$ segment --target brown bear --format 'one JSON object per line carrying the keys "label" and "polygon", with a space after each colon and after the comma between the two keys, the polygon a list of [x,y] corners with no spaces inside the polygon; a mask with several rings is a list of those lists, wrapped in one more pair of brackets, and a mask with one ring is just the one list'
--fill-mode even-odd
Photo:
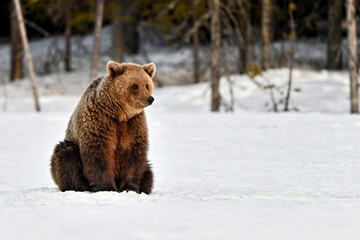
{"label": "brown bear", "polygon": [[148,139],[148,132],[144,108],[152,104],[155,99],[151,96],[154,87],[152,79],[156,71],[155,64],[138,65],[131,63],[119,63],[110,60],[107,65],[108,76],[98,78],[89,84],[70,119],[66,133],[65,140],[57,145],[51,158],[51,170],[52,178],[61,191],[71,190],[80,191],[126,191],[130,190],[140,193],[150,194],[153,186],[153,175],[147,159]]}

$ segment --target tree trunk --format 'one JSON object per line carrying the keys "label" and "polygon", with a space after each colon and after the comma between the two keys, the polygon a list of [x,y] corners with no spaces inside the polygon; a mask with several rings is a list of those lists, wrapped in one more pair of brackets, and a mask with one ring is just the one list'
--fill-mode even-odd
{"label": "tree trunk", "polygon": [[65,69],[67,72],[71,71],[71,31],[72,31],[71,26],[71,3],[72,2],[68,1],[67,6],[66,18],[65,27]]}
{"label": "tree trunk", "polygon": [[20,79],[24,78],[23,77],[23,53],[20,33],[19,26],[18,22],[16,18],[16,13],[13,1],[12,0],[10,4],[11,6],[10,14],[11,34],[11,65],[10,80],[12,81]]}
{"label": "tree trunk", "polygon": [[92,57],[91,77],[90,81],[96,78],[98,69],[98,63],[100,46],[101,34],[102,27],[103,15],[104,4],[105,0],[97,0],[97,5],[95,26],[94,37],[94,41]]}
{"label": "tree trunk", "polygon": [[125,61],[124,60],[124,40],[123,23],[122,18],[124,13],[123,12],[125,11],[122,11],[123,5],[120,5],[114,1],[113,20],[113,60],[120,63]]}
{"label": "tree trunk", "polygon": [[328,0],[328,35],[327,42],[328,40],[327,49],[327,69],[342,69],[342,39],[341,28],[343,4],[343,0]]}
{"label": "tree trunk", "polygon": [[250,3],[248,0],[240,1],[241,7],[240,28],[241,37],[242,37],[241,41],[238,42],[239,46],[238,45],[239,51],[239,59],[238,66],[239,72],[240,74],[244,74],[249,61],[250,49],[249,51],[250,41],[250,33],[251,29],[250,16]]}
{"label": "tree trunk", "polygon": [[290,59],[289,76],[287,92],[285,99],[285,102],[284,111],[288,111],[289,109],[289,104],[291,91],[292,85],[292,74],[294,62],[294,57],[295,53],[294,42],[296,34],[295,31],[295,25],[293,15],[293,9],[290,9],[289,7],[290,25],[292,38],[290,38],[291,40],[291,52]]}
{"label": "tree trunk", "polygon": [[349,63],[350,85],[350,95],[351,109],[351,113],[359,113],[359,84],[358,79],[357,56],[357,50],[356,21],[356,17],[355,0],[347,0],[347,19],[348,31],[349,53]]}
{"label": "tree trunk", "polygon": [[262,8],[262,57],[262,66],[263,70],[267,70],[271,67],[270,60],[271,62],[270,55],[270,51],[271,33],[271,29],[272,9],[271,0],[261,0],[263,1]]}
{"label": "tree trunk", "polygon": [[[198,28],[196,28],[193,34],[193,63],[194,79],[194,83],[198,83],[200,82],[199,63],[199,55],[198,57],[200,43],[199,40],[199,33]],[[195,26],[196,22],[196,17],[194,17],[193,19],[193,23]]]}
{"label": "tree trunk", "polygon": [[212,6],[211,29],[211,35],[212,53],[211,70],[212,68],[211,77],[211,88],[212,92],[211,99],[211,111],[215,112],[219,111],[220,105],[219,81],[220,77],[220,58],[221,36],[221,29],[219,12],[220,12],[220,0],[212,0]]}
{"label": "tree trunk", "polygon": [[28,67],[32,84],[32,88],[35,102],[35,107],[37,111],[40,111],[40,106],[38,98],[38,92],[37,85],[35,77],[35,73],[32,59],[31,54],[29,47],[27,35],[23,17],[21,8],[19,0],[13,0],[14,5],[16,10],[16,13],[20,31],[20,33],[22,41],[28,64]]}
{"label": "tree trunk", "polygon": [[139,49],[139,34],[138,30],[139,22],[139,14],[136,9],[133,5],[135,1],[129,0],[122,0],[123,3],[125,11],[124,12],[128,20],[123,22],[124,38],[125,48],[126,52],[131,53],[129,54],[134,54],[138,53]]}
{"label": "tree trunk", "polygon": [[129,21],[124,24],[125,40],[125,44],[126,52],[130,53],[131,54],[137,54],[139,51],[139,37],[138,28],[139,20],[134,17],[131,18],[133,19]]}
{"label": "tree trunk", "polygon": [[251,9],[251,2],[250,0],[246,0],[245,2],[244,0],[245,7],[247,10],[247,17],[248,17],[247,21],[247,25],[246,30],[247,30],[246,35],[247,33],[247,63],[249,63],[253,61],[254,57],[252,45],[252,25],[251,18],[252,20]]}

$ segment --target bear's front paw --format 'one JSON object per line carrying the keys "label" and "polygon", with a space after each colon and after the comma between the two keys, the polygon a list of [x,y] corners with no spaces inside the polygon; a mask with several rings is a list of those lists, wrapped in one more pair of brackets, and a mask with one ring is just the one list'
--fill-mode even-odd
{"label": "bear's front paw", "polygon": [[99,183],[101,184],[91,186],[92,191],[96,192],[101,191],[118,191],[118,190],[115,185],[109,184]]}
{"label": "bear's front paw", "polygon": [[139,186],[140,185],[130,182],[128,182],[128,184],[127,182],[122,190],[123,191],[125,190],[126,192],[131,191],[133,191],[137,193],[140,193]]}

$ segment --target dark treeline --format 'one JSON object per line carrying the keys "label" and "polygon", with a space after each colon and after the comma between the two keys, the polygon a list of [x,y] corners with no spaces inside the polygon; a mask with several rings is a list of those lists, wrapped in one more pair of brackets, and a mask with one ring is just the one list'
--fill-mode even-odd
{"label": "dark treeline", "polygon": [[[345,13],[345,1],[327,0],[294,0],[296,7],[295,17],[297,37],[321,37],[325,38],[327,35],[327,21],[334,21],[336,17],[328,18],[328,11],[339,9],[340,15],[342,16],[340,22],[346,20]],[[44,0],[23,0],[24,14],[27,20],[35,22],[49,33],[59,33],[64,30],[64,19],[61,19],[61,12],[54,13],[50,8],[56,8],[60,4],[66,4],[66,0],[56,0],[52,1]],[[162,25],[161,27],[166,28],[169,23],[161,22],[161,18],[154,15],[165,5],[173,1],[158,1],[137,0],[133,1],[105,1],[106,11],[111,11],[114,5],[126,5],[125,9],[138,12],[132,16],[140,20],[147,20],[152,21],[159,20],[158,24]],[[273,35],[275,41],[283,38],[283,32],[288,32],[288,8],[289,0],[271,0],[273,12],[272,20],[274,24]],[[82,33],[92,31],[94,11],[95,11],[95,0],[86,0],[84,1],[70,1],[73,6],[77,5],[78,10],[74,9],[71,11],[76,13],[76,17],[75,21],[83,22],[81,27],[75,27],[74,33]],[[10,26],[9,24],[11,7],[10,0],[3,0],[0,4],[0,37],[10,37]],[[262,0],[252,0],[250,6],[251,23],[254,28],[261,27],[261,22]],[[180,20],[179,17],[191,14],[188,9],[182,9],[182,2],[187,5],[192,2],[203,2],[201,1],[188,1],[176,1],[178,6],[171,10],[169,14],[173,13],[177,15],[173,17],[170,21],[174,23]],[[43,36],[35,30],[29,29],[28,34],[30,38],[36,36],[38,37]],[[110,14],[105,14],[104,24],[112,21]],[[345,27],[343,24],[342,34],[345,35]]]}
{"label": "dark treeline", "polygon": [[[244,36],[244,28],[250,28],[250,34],[254,42],[263,37],[261,31],[264,20],[264,8],[268,14],[269,30],[265,42],[284,40],[289,39],[290,27],[290,20],[288,8],[289,3],[294,3],[296,9],[293,13],[295,25],[296,38],[319,38],[329,43],[327,69],[339,69],[343,68],[338,48],[342,38],[346,38],[346,13],[344,0],[222,0],[224,14],[220,16],[223,20],[221,25],[230,25],[231,30],[240,40],[251,40]],[[122,34],[126,38],[122,40],[126,51],[133,53],[138,52],[138,25],[142,20],[154,24],[168,39],[170,43],[184,44],[183,36],[194,28],[194,22],[198,21],[201,43],[210,43],[210,17],[208,13],[211,1],[205,0],[133,0],[107,0],[105,3],[103,24],[113,23],[118,26],[115,34]],[[27,22],[29,39],[36,37],[43,37],[44,33],[38,30],[41,28],[50,34],[62,34],[71,29],[71,34],[85,34],[93,31],[96,0],[50,0],[22,0],[24,15]],[[0,4],[0,37],[11,37],[11,26],[10,22],[12,9],[10,0],[3,0]],[[360,0],[356,0],[355,5],[359,8]],[[263,67],[270,66],[270,63],[263,63]],[[227,21],[223,15],[227,15]],[[239,35],[236,28],[239,28]]]}

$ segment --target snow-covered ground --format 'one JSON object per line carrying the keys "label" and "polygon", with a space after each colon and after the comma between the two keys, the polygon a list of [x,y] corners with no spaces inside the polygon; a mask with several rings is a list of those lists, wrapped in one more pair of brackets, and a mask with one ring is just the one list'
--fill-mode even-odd
{"label": "snow-covered ground", "polygon": [[[79,99],[79,95],[53,95],[41,97],[43,112],[33,113],[33,102],[24,83],[8,85],[7,111],[0,114],[0,239],[109,239],[113,238],[134,239],[360,239],[360,151],[357,141],[360,129],[360,120],[358,116],[348,115],[348,96],[346,73],[315,72],[296,70],[294,74],[294,87],[302,90],[293,92],[292,106],[296,106],[302,113],[295,112],[275,114],[265,112],[269,109],[264,103],[269,100],[268,92],[260,89],[246,77],[234,76],[235,114],[214,114],[208,113],[209,91],[207,84],[159,88],[154,92],[155,104],[147,109],[150,134],[150,156],[155,176],[155,192],[149,196],[145,194],[105,192],[97,193],[59,192],[51,178],[49,170],[49,161],[54,145],[63,138],[68,119]],[[286,81],[287,69],[268,71],[265,76],[281,87]],[[224,97],[228,97],[228,84],[225,77],[222,81],[222,90]],[[16,87],[24,92],[24,97],[15,91]]]}
{"label": "snow-covered ground", "polygon": [[38,113],[16,112],[2,114],[0,118],[0,239],[157,239],[360,239],[360,169],[358,141],[360,122],[359,116],[311,113],[307,114],[291,113],[286,114],[254,113],[221,114],[176,112],[172,109],[165,110],[158,102],[147,110],[150,133],[150,157],[156,178],[154,193],[148,196],[143,194],[106,192],[95,193],[81,192],[60,192],[52,181],[49,170],[49,159],[55,144],[64,137],[65,126],[76,101],[57,102],[52,98],[52,103],[59,111]]}

